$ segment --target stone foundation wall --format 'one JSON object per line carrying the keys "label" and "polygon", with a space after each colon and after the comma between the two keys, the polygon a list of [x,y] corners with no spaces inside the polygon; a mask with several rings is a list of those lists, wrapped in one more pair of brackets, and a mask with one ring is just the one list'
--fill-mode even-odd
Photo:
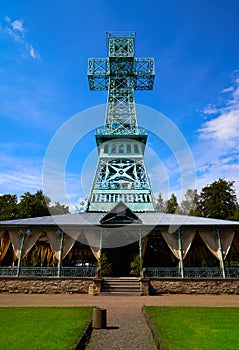
{"label": "stone foundation wall", "polygon": [[177,279],[149,279],[149,294],[151,295],[168,294],[166,293],[173,294],[239,294],[239,280],[237,279],[191,279],[185,279],[181,280]]}
{"label": "stone foundation wall", "polygon": [[30,279],[24,278],[0,278],[0,293],[9,293],[48,294],[59,294],[70,293],[87,294],[89,289],[89,285],[93,283],[93,279],[89,278],[85,279],[71,279],[66,278],[62,279],[50,278],[45,279],[39,278]]}
{"label": "stone foundation wall", "polygon": [[[75,293],[80,294],[84,294],[99,295],[101,281],[100,279],[86,278],[79,279],[67,278],[62,279],[54,278],[49,278],[45,279],[41,278],[0,278],[0,293],[6,293],[51,294],[62,294],[67,293],[71,294]],[[141,279],[141,295],[148,295],[173,294],[235,294],[239,295],[239,279],[167,279]]]}

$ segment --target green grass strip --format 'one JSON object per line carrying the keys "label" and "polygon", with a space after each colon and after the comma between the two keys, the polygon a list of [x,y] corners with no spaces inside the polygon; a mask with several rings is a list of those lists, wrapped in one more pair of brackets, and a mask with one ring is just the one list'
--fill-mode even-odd
{"label": "green grass strip", "polygon": [[15,350],[25,350],[29,349],[40,350],[69,350],[77,341],[86,328],[92,316],[93,311],[93,307],[20,307],[15,308],[0,308],[0,349]]}
{"label": "green grass strip", "polygon": [[155,307],[145,307],[146,311],[155,325],[158,332],[169,350],[217,350],[215,349],[232,350],[239,349],[239,338],[238,334],[239,326],[239,308],[190,307]]}

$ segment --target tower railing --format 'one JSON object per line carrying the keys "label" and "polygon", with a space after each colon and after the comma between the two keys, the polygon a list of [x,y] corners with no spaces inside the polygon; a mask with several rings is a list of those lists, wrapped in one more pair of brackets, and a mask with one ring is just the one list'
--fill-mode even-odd
{"label": "tower railing", "polygon": [[[104,126],[102,127],[100,127],[96,128],[95,135],[112,135],[111,130],[108,128]],[[126,129],[125,134],[130,135],[141,135],[147,136],[147,130],[144,128],[136,127],[138,128],[134,128],[133,132],[130,134],[129,134],[127,130]],[[118,135],[113,135],[116,136]]]}

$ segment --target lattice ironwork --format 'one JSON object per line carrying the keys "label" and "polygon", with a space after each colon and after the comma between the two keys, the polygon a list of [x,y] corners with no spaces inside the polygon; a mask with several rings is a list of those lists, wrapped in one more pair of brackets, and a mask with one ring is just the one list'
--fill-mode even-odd
{"label": "lattice ironwork", "polygon": [[[217,267],[206,267],[208,268],[200,267],[185,267],[184,270],[184,278],[223,278],[223,274],[222,269],[221,269]],[[165,267],[149,267],[145,268],[145,277],[152,278],[180,278],[181,276],[180,269],[176,267],[169,268]],[[227,268],[225,269],[226,275],[225,273],[225,278],[239,278],[239,272],[238,268]]]}
{"label": "lattice ironwork", "polygon": [[[63,277],[80,278],[95,277],[96,275],[96,268],[95,266],[92,266],[88,267],[62,267],[60,272],[60,276],[58,275],[58,271],[57,267],[21,267],[19,277],[26,277],[35,278],[42,277],[47,278],[47,277],[51,278],[52,277]],[[17,277],[17,267],[0,267],[0,277]]]}
{"label": "lattice ironwork", "polygon": [[137,190],[142,189],[149,189],[149,184],[142,159],[138,160],[122,159],[118,160],[116,159],[112,160],[106,159],[100,159],[99,165],[94,188],[97,189],[133,189]]}
{"label": "lattice ironwork", "polygon": [[[140,211],[155,211],[149,180],[144,162],[144,150],[147,138],[146,132],[138,127],[135,106],[134,90],[152,90],[154,81],[154,62],[153,58],[134,58],[135,44],[135,35],[133,33],[126,36],[108,34],[108,58],[90,58],[88,64],[88,75],[89,85],[91,90],[108,90],[108,96],[104,128],[97,129],[96,136],[96,140],[99,147],[99,160],[89,200],[88,211],[108,211],[113,206],[105,203],[116,203],[121,200],[130,204],[131,210]],[[121,144],[117,141],[122,138]],[[107,146],[108,150],[104,151]]]}
{"label": "lattice ironwork", "polygon": [[[55,277],[86,278],[88,277],[91,278],[96,276],[96,267],[91,266],[89,267],[62,267],[61,270],[60,276],[58,276],[58,271],[57,267],[21,267],[19,276],[22,277],[36,278],[40,277],[49,278]],[[184,278],[223,278],[222,270],[220,268],[210,267],[205,268],[199,267],[185,267],[184,270]],[[150,278],[181,278],[180,268],[174,267],[155,267],[151,268],[145,268],[145,277]],[[17,277],[17,267],[0,267],[0,277]],[[239,269],[236,267],[232,268],[226,268],[226,273],[225,278],[239,278]]]}

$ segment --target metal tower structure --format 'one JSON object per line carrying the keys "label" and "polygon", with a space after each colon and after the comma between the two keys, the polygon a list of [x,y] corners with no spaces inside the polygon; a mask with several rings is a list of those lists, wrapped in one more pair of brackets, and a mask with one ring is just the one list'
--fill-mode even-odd
{"label": "metal tower structure", "polygon": [[134,93],[135,90],[152,90],[154,81],[154,62],[153,58],[134,58],[135,44],[135,34],[121,35],[107,33],[108,58],[89,58],[88,63],[88,77],[90,90],[108,90],[108,97],[104,127],[97,129],[95,137],[98,148],[98,163],[87,207],[87,211],[100,211],[107,212],[113,208],[118,202],[123,201],[133,212],[144,211],[154,211],[155,209],[151,188],[144,161],[144,154],[147,138],[146,130],[138,127],[136,113]]}

